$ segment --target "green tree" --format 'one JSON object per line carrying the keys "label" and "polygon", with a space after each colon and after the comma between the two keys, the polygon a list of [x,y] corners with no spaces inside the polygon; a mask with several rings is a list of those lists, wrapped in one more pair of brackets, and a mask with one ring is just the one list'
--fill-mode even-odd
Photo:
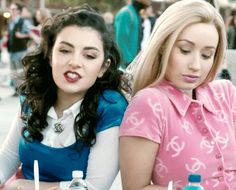
{"label": "green tree", "polygon": [[[91,6],[98,8],[100,11],[101,12],[109,11],[113,13],[115,13],[123,6],[124,6],[127,0],[45,0],[45,6],[50,9],[60,9],[68,7],[78,6],[83,4],[86,3],[90,5]],[[40,0],[18,0],[31,9],[35,9],[39,8],[39,4]],[[8,6],[10,3],[14,0],[6,0]]]}
{"label": "green tree", "polygon": [[110,11],[114,13],[116,13],[121,7],[125,5],[126,0],[45,0],[45,4],[49,6],[46,7],[63,8],[73,6],[78,6],[82,4],[86,3],[94,7],[98,8],[101,12]]}

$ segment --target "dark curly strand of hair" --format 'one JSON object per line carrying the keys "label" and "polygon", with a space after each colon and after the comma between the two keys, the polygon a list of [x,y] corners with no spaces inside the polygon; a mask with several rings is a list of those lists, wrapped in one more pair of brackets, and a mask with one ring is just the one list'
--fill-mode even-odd
{"label": "dark curly strand of hair", "polygon": [[91,146],[96,142],[96,126],[99,116],[97,112],[99,98],[105,89],[112,89],[121,92],[123,85],[127,83],[122,81],[121,74],[118,69],[120,61],[120,55],[112,36],[108,31],[102,17],[93,9],[86,5],[78,8],[71,8],[60,13],[51,18],[47,19],[43,26],[41,33],[42,37],[42,41],[38,50],[25,56],[22,62],[25,68],[25,82],[20,87],[20,92],[26,96],[26,104],[30,107],[31,111],[27,118],[25,118],[27,124],[22,132],[23,137],[28,141],[32,140],[37,140],[42,141],[43,137],[41,131],[48,126],[46,121],[47,113],[50,107],[53,106],[57,98],[57,87],[52,78],[52,71],[50,65],[50,58],[52,53],[52,49],[58,33],[64,28],[68,26],[75,25],[82,27],[91,27],[100,33],[103,42],[104,54],[104,64],[110,59],[111,63],[105,74],[100,78],[97,79],[95,83],[87,92],[81,104],[80,112],[77,116],[74,123],[74,129],[76,140],[80,139],[85,143]]}

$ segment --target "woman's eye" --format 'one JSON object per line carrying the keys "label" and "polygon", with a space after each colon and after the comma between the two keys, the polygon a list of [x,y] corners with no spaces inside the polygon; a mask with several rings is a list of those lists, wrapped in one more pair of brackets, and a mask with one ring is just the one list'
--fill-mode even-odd
{"label": "woman's eye", "polygon": [[201,56],[205,59],[209,59],[213,56],[211,55],[201,54],[203,55]]}
{"label": "woman's eye", "polygon": [[181,53],[186,54],[190,53],[191,51],[187,49],[180,48]]}
{"label": "woman's eye", "polygon": [[60,49],[59,51],[64,54],[66,54],[70,52],[69,50],[65,49]]}
{"label": "woman's eye", "polygon": [[95,59],[95,56],[90,54],[86,54],[85,57],[89,59]]}

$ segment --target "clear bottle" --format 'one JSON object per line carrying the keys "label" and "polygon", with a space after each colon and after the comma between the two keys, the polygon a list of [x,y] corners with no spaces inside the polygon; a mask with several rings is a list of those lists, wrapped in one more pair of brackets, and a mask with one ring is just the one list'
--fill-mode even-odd
{"label": "clear bottle", "polygon": [[69,184],[67,188],[67,190],[88,190],[87,186],[84,180],[83,179],[83,171],[75,170],[72,173],[73,180],[72,178],[72,180]]}
{"label": "clear bottle", "polygon": [[200,185],[201,181],[201,175],[197,174],[190,174],[188,177],[188,185],[185,186],[183,190],[204,190],[204,188]]}

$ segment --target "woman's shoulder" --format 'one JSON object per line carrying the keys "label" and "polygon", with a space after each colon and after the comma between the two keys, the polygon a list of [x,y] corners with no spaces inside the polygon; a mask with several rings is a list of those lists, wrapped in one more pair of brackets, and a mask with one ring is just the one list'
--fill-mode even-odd
{"label": "woman's shoulder", "polygon": [[113,103],[117,103],[117,101],[126,101],[125,97],[121,92],[114,90],[107,90],[103,91],[103,92],[100,99],[101,101],[105,101],[111,104]]}
{"label": "woman's shoulder", "polygon": [[125,108],[126,108],[128,103],[125,97],[122,93],[115,90],[105,90],[100,97],[99,102],[99,107],[109,107],[107,106],[112,107],[110,106],[115,107],[119,107],[120,109]]}
{"label": "woman's shoulder", "polygon": [[99,120],[97,126],[97,132],[103,131],[104,130],[115,126],[119,126],[121,122],[125,111],[127,107],[128,103],[124,96],[119,92],[114,90],[105,90],[100,97],[99,103],[97,111],[99,116]]}
{"label": "woman's shoulder", "polygon": [[128,109],[140,109],[144,111],[147,109],[151,108],[153,104],[157,104],[164,107],[170,103],[169,97],[165,93],[161,88],[157,87],[148,87],[139,91],[132,97],[130,102],[129,103]]}
{"label": "woman's shoulder", "polygon": [[211,90],[213,87],[213,89],[224,90],[222,91],[235,88],[234,83],[233,85],[232,81],[225,79],[219,79],[215,80],[209,83],[208,86]]}
{"label": "woman's shoulder", "polygon": [[145,88],[137,92],[133,98],[134,99],[154,99],[158,98],[159,99],[165,98],[167,96],[163,96],[163,92],[160,88],[156,87],[149,87]]}
{"label": "woman's shoulder", "polygon": [[218,79],[209,83],[203,88],[205,93],[213,96],[219,96],[232,97],[232,95],[236,93],[236,89],[234,85],[230,80],[222,79]]}

